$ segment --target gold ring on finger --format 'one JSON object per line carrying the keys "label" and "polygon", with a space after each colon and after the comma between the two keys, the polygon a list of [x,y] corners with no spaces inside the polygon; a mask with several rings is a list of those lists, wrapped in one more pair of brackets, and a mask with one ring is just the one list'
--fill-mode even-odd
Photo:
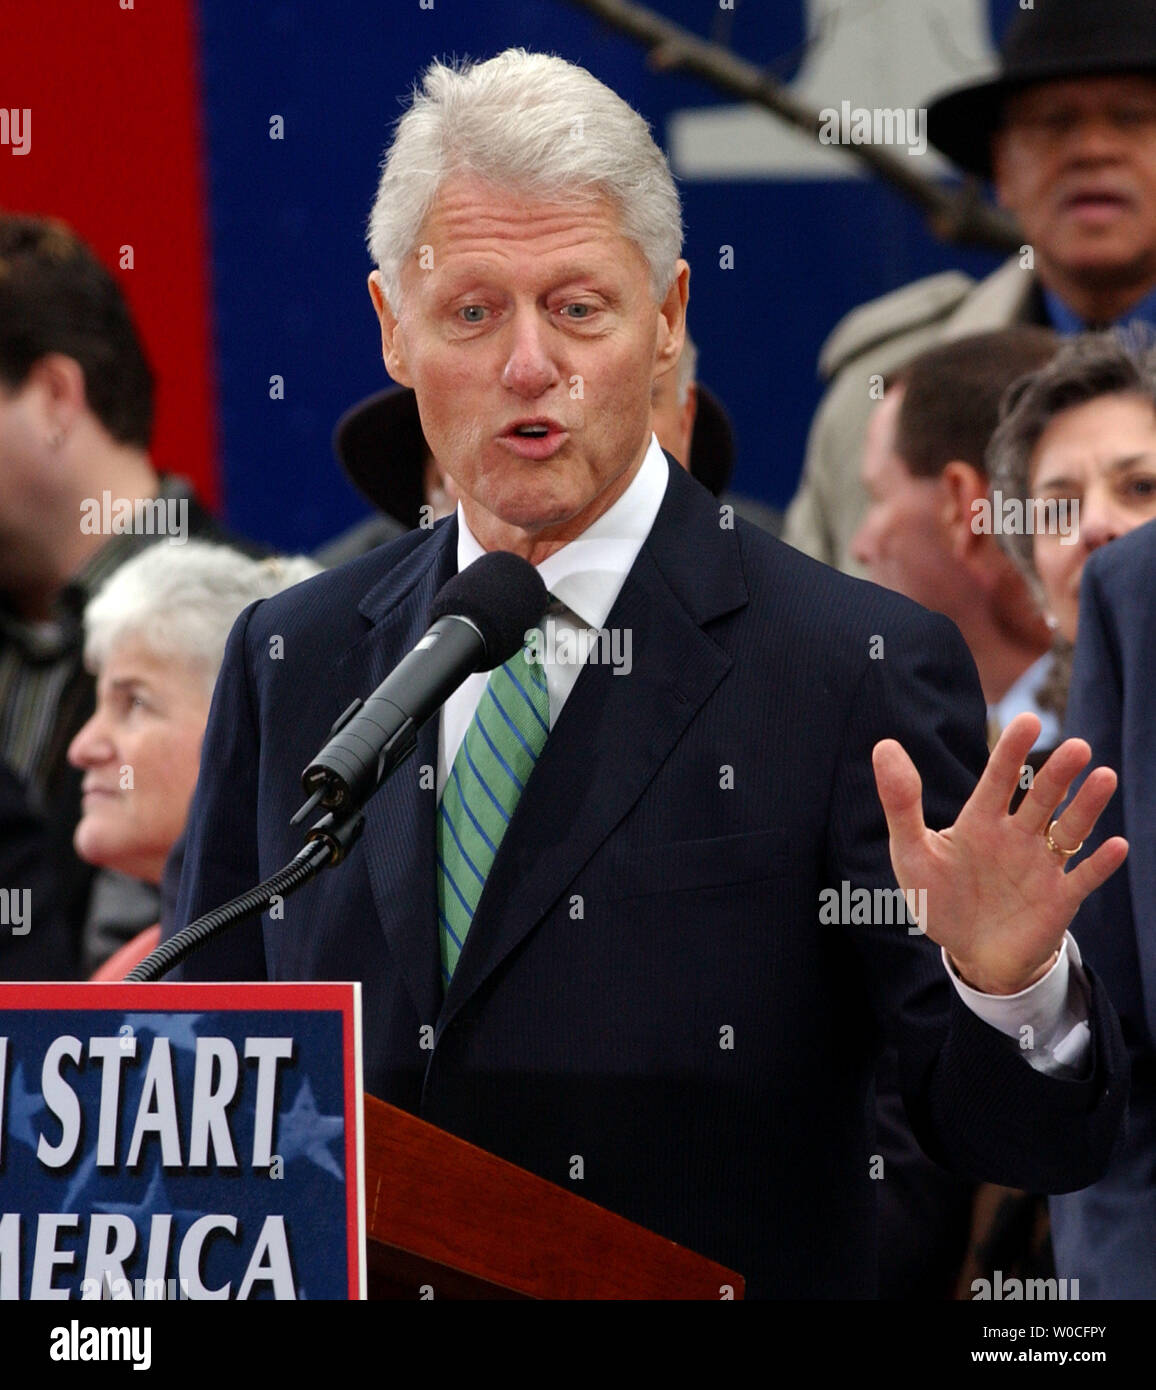
{"label": "gold ring on finger", "polygon": [[1084,843],[1082,839],[1076,846],[1070,849],[1065,849],[1056,843],[1053,837],[1053,831],[1058,823],[1057,819],[1052,819],[1044,832],[1045,841],[1048,848],[1066,860],[1078,853],[1082,848]]}

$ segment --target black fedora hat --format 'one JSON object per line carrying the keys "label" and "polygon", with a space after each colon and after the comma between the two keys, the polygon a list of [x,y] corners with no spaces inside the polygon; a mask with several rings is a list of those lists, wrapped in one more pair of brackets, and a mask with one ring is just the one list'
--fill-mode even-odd
{"label": "black fedora hat", "polygon": [[429,450],[421,428],[415,393],[410,389],[394,385],[364,399],[344,412],[333,431],[333,450],[349,478],[366,499],[378,509],[412,529],[418,525],[424,498],[424,466]]}
{"label": "black fedora hat", "polygon": [[1000,69],[992,79],[944,93],[928,107],[928,135],[931,142],[961,168],[989,179],[991,175],[991,138],[1000,124],[1007,96],[1035,83],[1073,78],[1156,71],[1156,0],[1035,0],[1032,8],[1021,10],[1008,27],[1000,46]]}
{"label": "black fedora hat", "polygon": [[[333,433],[333,450],[350,480],[371,504],[411,528],[418,526],[424,500],[424,462],[430,452],[422,431],[415,394],[411,388],[392,386],[361,401],[342,414]],[[717,497],[728,483],[733,469],[734,450],[733,433],[728,415],[716,396],[700,384],[697,389],[697,410],[690,448],[690,472]]]}
{"label": "black fedora hat", "polygon": [[700,382],[696,384],[697,406],[690,444],[689,470],[693,477],[718,498],[730,482],[734,463],[734,436],[729,416],[719,399]]}

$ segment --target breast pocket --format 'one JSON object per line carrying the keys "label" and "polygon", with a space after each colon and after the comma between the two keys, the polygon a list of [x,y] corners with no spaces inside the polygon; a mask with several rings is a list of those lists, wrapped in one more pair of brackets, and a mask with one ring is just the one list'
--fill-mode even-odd
{"label": "breast pocket", "polygon": [[611,901],[696,890],[731,887],[780,877],[789,870],[789,841],[786,831],[774,830],[638,847],[616,846],[611,859]]}

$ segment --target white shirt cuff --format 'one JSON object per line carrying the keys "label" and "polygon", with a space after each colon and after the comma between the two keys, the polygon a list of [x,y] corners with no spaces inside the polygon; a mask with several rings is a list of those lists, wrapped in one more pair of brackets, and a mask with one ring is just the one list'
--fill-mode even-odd
{"label": "white shirt cuff", "polygon": [[945,969],[964,1004],[984,1022],[1018,1042],[1023,1056],[1034,1069],[1051,1075],[1076,1077],[1086,1073],[1092,1045],[1089,1022],[1090,988],[1075,939],[1068,933],[1052,969],[1032,985],[1014,995],[1000,996],[985,994],[966,984],[951,965],[946,950],[940,949]]}

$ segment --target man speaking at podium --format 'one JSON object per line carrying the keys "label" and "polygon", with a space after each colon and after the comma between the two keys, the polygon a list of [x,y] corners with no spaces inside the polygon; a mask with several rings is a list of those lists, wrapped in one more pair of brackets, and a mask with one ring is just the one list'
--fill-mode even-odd
{"label": "man speaking at podium", "polygon": [[[873,1157],[867,1115],[872,1066],[885,1035],[897,1042],[911,1124],[932,1157],[964,1174],[1045,1192],[1081,1187],[1103,1172],[1123,1110],[1126,1070],[1115,1014],[1065,929],[1081,900],[1124,859],[1119,838],[1064,873],[1115,784],[1109,770],[1095,771],[1059,818],[1052,818],[1089,751],[1077,742],[1056,752],[1013,818],[1005,812],[1036,729],[1032,715],[1011,723],[985,771],[984,703],[957,629],[911,603],[818,565],[739,521],[661,452],[650,427],[651,386],[680,356],[688,285],[678,198],[664,158],[638,115],[587,72],[557,59],[515,51],[457,70],[433,63],[394,135],[370,223],[371,285],[389,375],[415,389],[425,438],[462,498],[456,515],[248,610],[233,631],[212,707],[177,913],[183,924],[270,875],[300,849],[301,774],[350,700],[368,694],[421,638],[437,591],[486,550],[512,550],[536,566],[553,602],[521,658],[466,681],[424,727],[415,753],[366,804],[366,831],[346,862],[190,959],[185,978],[362,981],[366,1090],[744,1273],[751,1296],[870,1296],[875,1287]],[[896,876],[919,923],[896,910]],[[578,664],[589,631],[609,634]]]}

